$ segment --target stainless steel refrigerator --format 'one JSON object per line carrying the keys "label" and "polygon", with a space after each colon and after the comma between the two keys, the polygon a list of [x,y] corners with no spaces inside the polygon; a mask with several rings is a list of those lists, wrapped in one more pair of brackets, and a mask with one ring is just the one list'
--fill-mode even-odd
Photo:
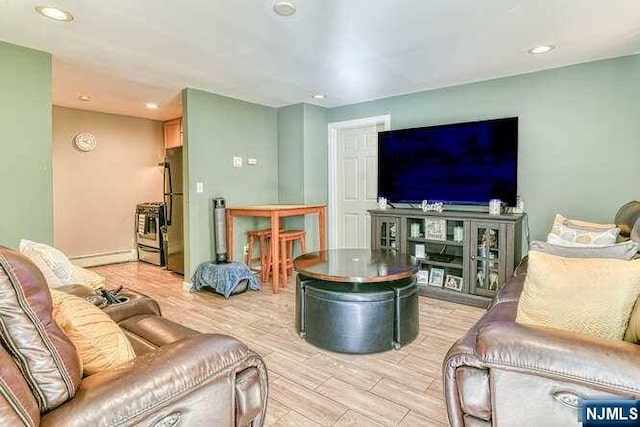
{"label": "stainless steel refrigerator", "polygon": [[165,236],[164,236],[166,263],[168,270],[184,274],[184,240],[183,229],[184,225],[183,206],[183,178],[182,147],[166,149],[164,168],[164,199],[166,212],[165,217],[167,226]]}

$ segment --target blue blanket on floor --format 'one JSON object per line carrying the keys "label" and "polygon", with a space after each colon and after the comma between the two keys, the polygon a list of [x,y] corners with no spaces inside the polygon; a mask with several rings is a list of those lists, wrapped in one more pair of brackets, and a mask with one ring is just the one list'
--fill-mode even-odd
{"label": "blue blanket on floor", "polygon": [[238,262],[234,262],[223,264],[215,264],[211,262],[205,262],[198,266],[192,278],[190,292],[195,292],[207,287],[222,295],[227,299],[242,280],[248,280],[248,287],[252,290],[260,290],[262,286],[252,271],[244,264]]}

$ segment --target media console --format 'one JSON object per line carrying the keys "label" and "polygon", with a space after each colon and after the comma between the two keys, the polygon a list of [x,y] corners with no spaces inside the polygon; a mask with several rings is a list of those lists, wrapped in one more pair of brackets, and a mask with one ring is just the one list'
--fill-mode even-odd
{"label": "media console", "polygon": [[416,209],[369,210],[371,217],[371,250],[390,249],[415,257],[420,269],[417,274],[419,294],[426,296],[485,308],[489,306],[494,295],[512,275],[517,264],[521,260],[523,214],[513,214],[491,215],[487,213],[462,211],[426,212]]}

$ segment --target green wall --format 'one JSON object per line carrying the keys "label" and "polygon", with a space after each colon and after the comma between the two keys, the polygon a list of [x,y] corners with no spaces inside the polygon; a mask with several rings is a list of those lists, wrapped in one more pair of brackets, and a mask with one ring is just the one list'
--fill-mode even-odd
{"label": "green wall", "polygon": [[0,142],[0,192],[3,201],[0,210],[0,245],[16,248],[20,239],[25,238],[52,244],[53,238],[51,147],[51,58],[50,54],[0,42],[0,121],[3,132]]}
{"label": "green wall", "polygon": [[[309,104],[304,104],[304,151],[303,156],[304,202],[308,204],[326,204],[328,200],[328,163],[320,160],[327,159],[328,149],[327,109]],[[319,249],[317,219],[312,216],[305,216],[305,229],[307,233],[307,245],[309,250]]]}
{"label": "green wall", "polygon": [[[212,222],[212,197],[224,197],[228,206],[252,204],[270,204],[278,202],[278,144],[277,109],[192,89],[184,89],[183,94],[183,116],[185,143],[184,153],[185,171],[185,210],[186,214],[185,229],[185,280],[189,280],[198,263],[214,259],[214,240]],[[242,246],[246,240],[246,230],[257,226],[258,220],[247,218],[236,218],[234,224],[235,260],[242,260]],[[232,156],[242,156],[243,168],[233,168]],[[247,166],[246,161],[248,157],[258,158],[258,166]],[[204,193],[196,193],[196,182],[204,182]]]}
{"label": "green wall", "polygon": [[[278,109],[278,132],[279,180],[278,191],[280,203],[307,204],[327,203],[327,109],[304,103],[289,106]],[[315,250],[319,248],[317,218],[309,215],[303,218],[295,217],[286,219],[284,223],[286,228],[304,228],[307,232],[306,241],[308,250]]]}
{"label": "green wall", "polygon": [[303,177],[304,169],[303,165],[304,153],[304,104],[297,104],[277,109],[278,139],[278,199],[280,203],[290,203],[297,204],[304,202],[304,181]]}
{"label": "green wall", "polygon": [[[638,179],[638,166],[640,159],[640,55],[635,55],[454,87],[411,94],[329,109],[328,122],[335,122],[390,113],[393,129],[512,116],[519,116],[519,190],[530,218],[531,236],[535,239],[545,239],[555,213],[560,212],[567,216],[611,223],[618,208],[624,203],[640,197],[635,185]],[[317,182],[318,188],[325,186],[326,182]]]}

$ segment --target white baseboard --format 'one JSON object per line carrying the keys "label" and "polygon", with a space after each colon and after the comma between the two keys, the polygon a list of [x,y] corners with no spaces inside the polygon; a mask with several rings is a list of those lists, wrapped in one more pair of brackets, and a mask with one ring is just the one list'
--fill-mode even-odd
{"label": "white baseboard", "polygon": [[137,260],[137,251],[133,249],[131,250],[119,251],[107,253],[82,256],[71,258],[70,259],[73,263],[82,267],[91,267],[110,264],[128,262]]}

